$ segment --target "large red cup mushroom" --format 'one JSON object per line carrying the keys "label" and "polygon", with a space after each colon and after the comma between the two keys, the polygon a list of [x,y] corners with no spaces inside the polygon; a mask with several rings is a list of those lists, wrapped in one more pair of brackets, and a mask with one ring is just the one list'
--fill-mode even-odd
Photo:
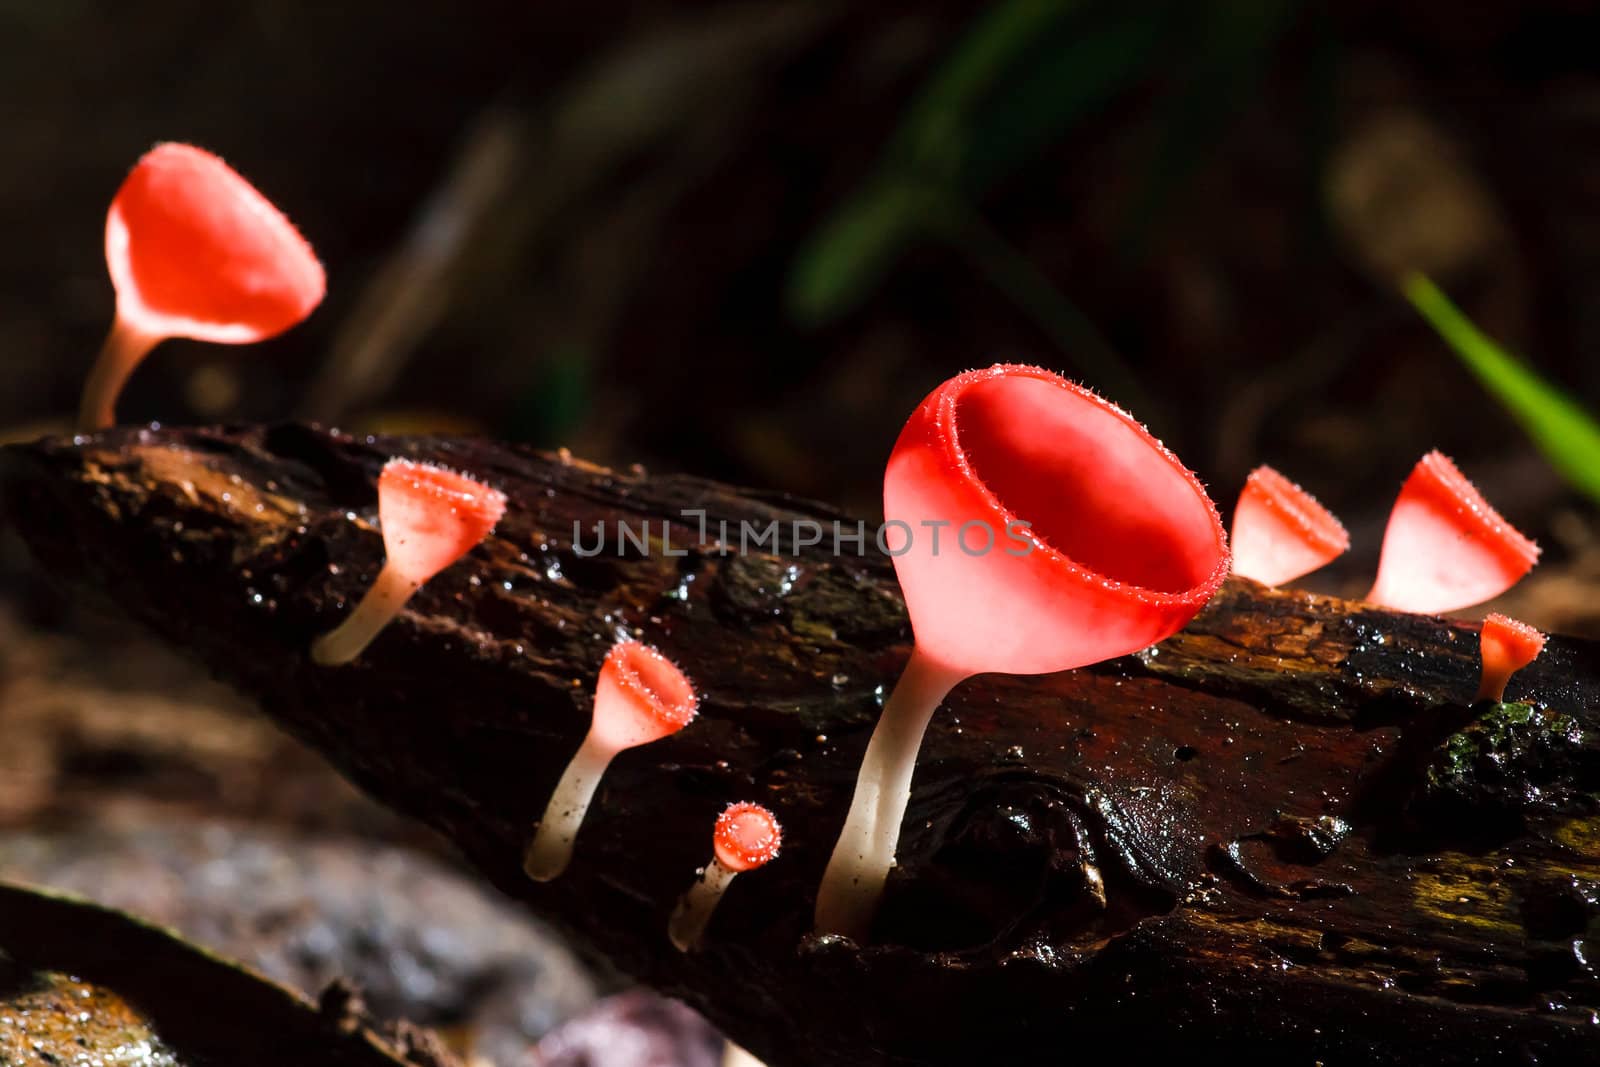
{"label": "large red cup mushroom", "polygon": [[1235,510],[1231,541],[1234,573],[1271,586],[1283,585],[1325,565],[1349,549],[1349,536],[1341,523],[1307,491],[1265,464],[1250,473]]}
{"label": "large red cup mushroom", "polygon": [[187,144],[163,143],[142,157],[114,196],[106,221],[105,255],[116,294],[116,318],[82,394],[79,423],[86,431],[113,425],[115,400],[133,369],[157,343],[172,336],[234,345],[267,339],[304,320],[323,299],[325,274],[308,243],[270,201],[214,154]]}
{"label": "large red cup mushroom", "polygon": [[1229,570],[1226,536],[1214,505],[1194,475],[1128,414],[1092,393],[1038,367],[998,365],[956,376],[935,390],[913,413],[897,441],[885,474],[886,535],[914,630],[914,650],[868,744],[849,815],[822,880],[815,913],[817,931],[864,938],[895,854],[918,748],[932,713],[957,682],[981,672],[1036,674],[1070,669],[1143,648],[1176,632],[1209,600]]}
{"label": "large red cup mushroom", "polygon": [[395,457],[385,464],[378,481],[379,518],[386,552],[385,563],[359,604],[337,628],[317,638],[311,648],[312,661],[324,667],[351,663],[398,614],[408,600],[425,583],[458,560],[488,536],[505,513],[506,495],[468,476],[430,464]]}
{"label": "large red cup mushroom", "polygon": [[1527,574],[1539,557],[1539,547],[1504,520],[1448,457],[1435,450],[1422,457],[1404,483],[1388,520],[1375,584],[1367,598],[1370,602],[1405,612],[1442,613],[1469,607],[1499,596]]}
{"label": "large red cup mushroom", "polygon": [[524,854],[524,872],[533,880],[544,882],[558,877],[568,867],[577,835],[600,781],[613,759],[622,751],[672,735],[689,724],[696,714],[698,699],[691,681],[657,649],[630,639],[614,645],[604,661],[597,681],[590,729],[555,788],[534,837]]}

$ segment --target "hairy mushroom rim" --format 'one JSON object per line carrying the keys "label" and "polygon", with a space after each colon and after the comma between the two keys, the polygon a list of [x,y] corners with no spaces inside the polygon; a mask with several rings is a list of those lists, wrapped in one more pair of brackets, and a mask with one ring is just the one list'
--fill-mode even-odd
{"label": "hairy mushroom rim", "polygon": [[711,915],[736,875],[764,866],[778,856],[782,839],[782,829],[773,813],[762,805],[751,802],[738,802],[728,806],[717,819],[713,831],[713,858],[678,902],[668,924],[669,939],[682,952],[698,946]]}

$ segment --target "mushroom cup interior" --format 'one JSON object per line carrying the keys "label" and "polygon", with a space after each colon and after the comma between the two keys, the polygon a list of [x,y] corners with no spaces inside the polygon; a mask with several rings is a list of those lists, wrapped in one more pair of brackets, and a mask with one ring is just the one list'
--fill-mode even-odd
{"label": "mushroom cup interior", "polygon": [[693,686],[677,667],[658,652],[635,642],[620,648],[616,660],[619,683],[643,703],[642,710],[664,727],[674,730],[687,724],[695,714],[696,698]]}
{"label": "mushroom cup interior", "polygon": [[981,379],[962,391],[955,403],[956,447],[999,504],[1016,519],[1031,524],[1031,534],[1078,566],[1114,581],[1169,595],[1182,595],[1205,583],[1216,570],[1220,545],[1215,513],[1197,482],[1153,437],[1126,416],[1088,394],[1055,381],[1017,374]]}

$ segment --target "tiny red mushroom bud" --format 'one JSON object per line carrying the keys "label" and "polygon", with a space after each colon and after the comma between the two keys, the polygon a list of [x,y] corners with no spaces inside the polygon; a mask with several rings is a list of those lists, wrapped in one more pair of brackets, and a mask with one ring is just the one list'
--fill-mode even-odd
{"label": "tiny red mushroom bud", "polygon": [[1547,641],[1546,635],[1527,624],[1500,614],[1489,614],[1484,621],[1480,633],[1480,655],[1482,663],[1482,679],[1477,699],[1503,700],[1507,684],[1514,673],[1530,664],[1542,651]]}
{"label": "tiny red mushroom bud", "polygon": [[1448,457],[1435,450],[1422,458],[1404,483],[1387,523],[1376,583],[1366,599],[1378,605],[1413,613],[1442,613],[1471,606],[1499,596],[1527,574],[1539,557],[1539,547],[1506,522],[1488,503]]}
{"label": "tiny red mushroom bud", "polygon": [[275,206],[217,156],[194,146],[164,142],[143,156],[119,189],[108,212],[104,250],[116,295],[116,319],[83,391],[79,419],[82,429],[101,429],[114,423],[114,403],[129,375],[150,349],[166,338],[179,337],[236,345],[270,338],[301,321],[321,302],[325,291],[325,274],[309,245]]}
{"label": "tiny red mushroom bud", "polygon": [[378,506],[386,557],[383,567],[360,603],[342,624],[312,643],[312,661],[327,667],[353,661],[396,616],[410,597],[427,581],[457,561],[488,536],[505,512],[506,498],[504,494],[466,475],[430,464],[395,458],[386,463],[378,482]]}
{"label": "tiny red mushroom bud", "polygon": [[713,857],[701,876],[680,899],[669,922],[669,938],[680,951],[687,951],[698,943],[709,919],[726,889],[736,875],[762,866],[778,856],[782,835],[781,827],[772,813],[760,804],[740,802],[729,806],[717,819],[713,834]]}
{"label": "tiny red mushroom bud", "polygon": [[884,486],[885,529],[909,534],[908,545],[889,544],[912,623],[915,647],[869,741],[849,814],[819,888],[815,914],[817,931],[864,938],[894,859],[918,750],[933,712],[958,681],[981,672],[1036,674],[1074,668],[1141,649],[1176,632],[1209,600],[1229,570],[1226,537],[1214,505],[1194,475],[1126,412],[1054,374],[1035,367],[1001,365],[956,376],[936,389],[912,414],[889,457]]}
{"label": "tiny red mushroom bud", "polygon": [[1282,585],[1320,568],[1349,549],[1349,536],[1341,523],[1308,492],[1267,465],[1250,472],[1236,508],[1232,528],[1233,573],[1273,586]]}
{"label": "tiny red mushroom bud", "polygon": [[596,686],[590,730],[557,785],[524,858],[525,873],[535,881],[548,881],[560,875],[569,863],[576,838],[597,787],[611,761],[621,751],[668,737],[688,725],[696,715],[697,697],[691,681],[658,650],[635,640],[616,643],[607,655]]}

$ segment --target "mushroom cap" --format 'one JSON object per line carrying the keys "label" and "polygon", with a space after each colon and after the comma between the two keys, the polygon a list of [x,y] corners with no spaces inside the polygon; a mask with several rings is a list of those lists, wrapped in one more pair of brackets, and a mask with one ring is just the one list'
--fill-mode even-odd
{"label": "mushroom cap", "polygon": [[1249,474],[1235,511],[1231,534],[1234,573],[1275,587],[1317,570],[1349,549],[1349,536],[1342,524],[1307,491],[1265,464]]}
{"label": "mushroom cap", "polygon": [[[920,652],[943,669],[964,675],[992,671],[1025,674],[1060,671],[1138,650],[1174,633],[1205,605],[1229,571],[1227,539],[1215,507],[1196,477],[1125,411],[1041,367],[999,365],[959,375],[935,389],[912,414],[894,448],[885,474],[885,514],[887,543],[900,580]],[[938,531],[924,524],[949,522]]]}
{"label": "mushroom cap", "polygon": [[762,866],[779,855],[782,837],[781,827],[772,813],[761,805],[750,802],[737,802],[728,806],[717,819],[713,835],[714,853],[718,862],[730,871],[743,872]]}
{"label": "mushroom cap", "polygon": [[597,682],[591,731],[596,741],[610,751],[618,751],[664,738],[687,726],[696,715],[697,697],[691,681],[656,648],[631,639],[614,645],[605,659]]}
{"label": "mushroom cap", "polygon": [[388,563],[418,587],[449,566],[486,538],[505,512],[506,495],[468,476],[434,465],[395,457],[385,465],[378,481],[379,512]]}
{"label": "mushroom cap", "polygon": [[105,239],[108,268],[117,294],[118,314],[132,329],[154,337],[178,336],[219,343],[248,343],[271,337],[302,321],[322,301],[326,277],[311,248],[282,213],[241,176],[215,155],[192,145],[163,142],[144,155],[117,191],[107,215]]}
{"label": "mushroom cap", "polygon": [[1530,625],[1498,613],[1491,613],[1484,619],[1480,633],[1480,654],[1485,674],[1507,677],[1530,664],[1542,652],[1548,637]]}
{"label": "mushroom cap", "polygon": [[1515,529],[1496,512],[1448,457],[1435,450],[1421,458],[1402,487],[1388,521],[1376,580],[1368,601],[1406,612],[1435,613],[1461,609],[1499,596],[1527,574],[1539,557],[1538,546]]}

